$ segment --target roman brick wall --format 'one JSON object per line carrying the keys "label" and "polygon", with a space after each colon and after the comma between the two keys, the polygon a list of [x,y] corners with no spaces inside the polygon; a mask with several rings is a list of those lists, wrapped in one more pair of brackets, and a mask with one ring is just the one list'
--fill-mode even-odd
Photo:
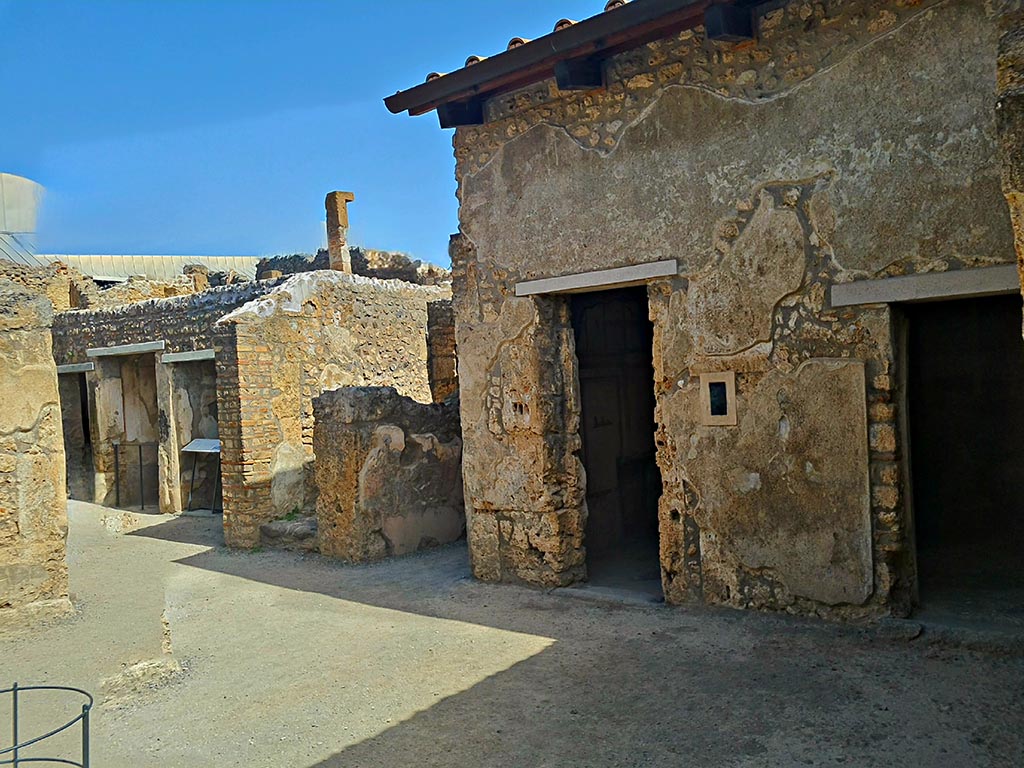
{"label": "roman brick wall", "polygon": [[379,280],[333,271],[317,271],[294,274],[273,291],[227,314],[218,325],[218,385],[220,433],[223,444],[224,519],[226,540],[230,546],[253,547],[259,543],[259,525],[295,512],[313,512],[317,493],[313,464],[314,398],[325,391],[347,386],[393,386],[399,393],[425,403],[432,402],[428,364],[427,307],[430,302],[449,298],[450,292],[445,288]]}

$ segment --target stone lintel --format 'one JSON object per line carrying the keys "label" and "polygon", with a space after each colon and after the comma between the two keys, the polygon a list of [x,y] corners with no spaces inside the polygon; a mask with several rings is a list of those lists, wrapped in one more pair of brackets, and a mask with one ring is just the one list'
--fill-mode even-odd
{"label": "stone lintel", "polygon": [[60,365],[57,366],[57,371],[58,375],[65,374],[70,374],[88,372],[95,370],[95,362],[87,362],[85,363],[80,363]]}
{"label": "stone lintel", "polygon": [[211,349],[201,349],[192,351],[169,353],[162,354],[161,362],[165,364],[174,363],[178,363],[207,360],[211,360],[215,359],[215,350]]}
{"label": "stone lintel", "polygon": [[525,296],[549,293],[580,293],[639,285],[651,279],[674,276],[678,270],[677,262],[672,259],[617,268],[545,278],[517,283],[515,287],[515,296]]}
{"label": "stone lintel", "polygon": [[162,340],[156,341],[96,348],[89,348],[86,353],[88,357],[122,356],[148,353],[153,352],[162,352],[166,346],[166,342]]}
{"label": "stone lintel", "polygon": [[1021,290],[1016,264],[982,268],[954,270],[871,280],[863,280],[833,285],[831,289],[832,306],[839,307],[872,304],[931,301],[961,297],[977,297],[1017,293]]}

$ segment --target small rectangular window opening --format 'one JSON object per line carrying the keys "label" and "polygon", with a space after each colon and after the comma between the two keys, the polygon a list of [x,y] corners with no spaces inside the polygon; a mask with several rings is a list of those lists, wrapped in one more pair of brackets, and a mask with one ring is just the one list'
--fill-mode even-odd
{"label": "small rectangular window opening", "polygon": [[725,382],[709,382],[710,411],[712,416],[726,416],[728,413],[727,400],[727,390]]}
{"label": "small rectangular window opening", "polygon": [[735,382],[735,372],[717,372],[700,375],[700,392],[701,424],[708,426],[733,426],[737,425]]}

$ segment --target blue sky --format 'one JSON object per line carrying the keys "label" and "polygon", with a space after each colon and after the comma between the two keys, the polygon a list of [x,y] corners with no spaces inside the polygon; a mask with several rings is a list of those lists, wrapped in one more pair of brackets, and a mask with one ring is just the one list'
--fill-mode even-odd
{"label": "blue sky", "polygon": [[441,131],[433,114],[415,118],[391,115],[382,104],[383,96],[421,82],[427,72],[456,70],[470,53],[489,55],[501,51],[511,36],[537,37],[550,31],[558,17],[583,18],[601,12],[604,0],[448,0],[444,2],[338,0],[0,0],[0,171],[31,177],[48,188],[38,236],[40,251],[74,253],[266,254],[314,250],[321,244],[324,194],[333,189],[352,190],[350,241],[372,247],[407,251],[422,259],[447,264],[447,236],[458,228],[450,131]]}

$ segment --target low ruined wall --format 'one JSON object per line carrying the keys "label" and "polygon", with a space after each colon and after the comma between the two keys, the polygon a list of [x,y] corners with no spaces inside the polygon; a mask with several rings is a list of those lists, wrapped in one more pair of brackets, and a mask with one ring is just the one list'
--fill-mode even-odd
{"label": "low ruined wall", "polygon": [[429,406],[400,395],[393,387],[345,388],[326,392],[314,400],[315,426],[314,430],[315,472],[319,494],[316,506],[320,553],[350,561],[367,561],[407,553],[453,541],[463,536],[465,522],[462,491],[460,430],[457,398]]}
{"label": "low ruined wall", "polygon": [[169,298],[159,298],[119,306],[58,313],[54,320],[54,356],[58,364],[87,363],[86,349],[165,340],[167,353],[213,348],[214,324],[227,312],[271,290],[280,281],[257,281],[218,287],[203,292]]}
{"label": "low ruined wall", "polygon": [[427,304],[450,297],[448,289],[372,279],[331,271],[318,271],[293,275],[272,292],[230,313],[219,323],[217,369],[223,469],[225,538],[230,546],[253,547],[259,542],[259,525],[295,512],[312,510],[317,497],[313,471],[314,398],[326,390],[344,386],[392,386],[402,394],[422,402],[432,401],[428,372]]}
{"label": "low ruined wall", "polygon": [[0,460],[0,620],[9,610],[66,600],[68,592],[65,543],[67,533],[64,453],[56,369],[53,361],[49,328],[53,312],[48,302],[7,281],[0,281]]}
{"label": "low ruined wall", "polygon": [[[103,504],[134,505],[140,503],[139,476],[141,472],[146,502],[167,513],[180,512],[187,503],[187,473],[191,472],[191,457],[181,458],[180,449],[184,435],[215,436],[216,432],[207,419],[202,429],[190,422],[198,411],[217,419],[212,388],[216,387],[212,362],[206,363],[206,373],[198,378],[189,374],[198,363],[163,364],[163,354],[215,348],[214,324],[229,311],[273,289],[275,280],[227,285],[187,295],[95,309],[85,309],[59,313],[54,318],[54,357],[58,365],[93,362],[96,369],[85,374],[89,410],[89,446],[83,446],[80,406],[74,393],[76,373],[62,376],[67,419],[77,426],[68,441],[79,449],[70,456],[74,467],[72,497]],[[87,349],[138,344],[165,341],[165,351],[138,356],[87,358]],[[216,467],[211,460],[201,458],[197,474],[200,498],[208,500],[213,495]],[[125,422],[128,411],[149,410],[146,429]],[[143,442],[141,462],[137,448],[114,448],[114,441]],[[116,464],[122,479],[115,484]],[[130,374],[127,382],[124,375],[127,365]],[[145,380],[142,390],[134,384]]]}
{"label": "low ruined wall", "polygon": [[1019,271],[1024,289],[1024,3],[1019,0],[998,0],[1000,13],[998,17],[1000,34],[997,64],[997,88],[996,113],[1002,159],[1002,183],[1013,226]]}
{"label": "low ruined wall", "polygon": [[[451,282],[451,272],[441,267],[413,259],[405,253],[364,248],[359,246],[349,246],[352,274],[388,280],[395,279],[422,285],[443,285]],[[315,254],[296,254],[275,256],[261,259],[257,266],[257,276],[291,275],[311,271],[331,269],[328,249],[321,249]]]}

